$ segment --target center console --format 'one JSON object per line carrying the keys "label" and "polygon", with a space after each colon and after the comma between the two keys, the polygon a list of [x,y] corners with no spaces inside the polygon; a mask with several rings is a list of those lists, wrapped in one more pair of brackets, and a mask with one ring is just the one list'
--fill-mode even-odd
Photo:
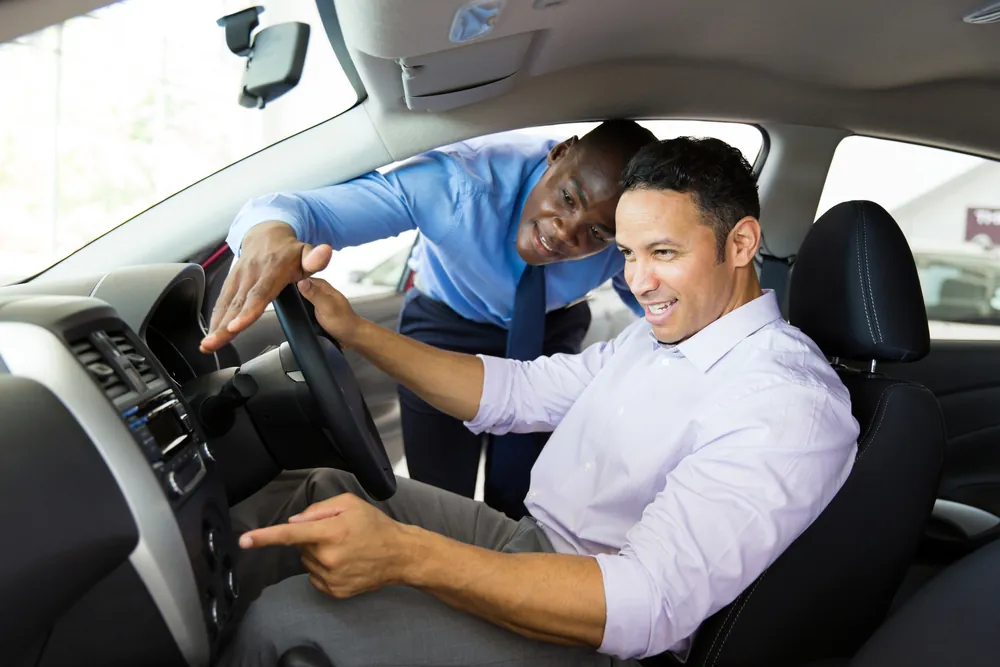
{"label": "center console", "polygon": [[[139,337],[103,302],[85,298],[67,299],[60,304],[30,298],[0,309],[0,356],[9,373],[42,384],[70,412],[98,451],[119,489],[134,522],[137,538],[128,558],[97,583],[53,624],[34,664],[44,666],[93,664],[108,665],[208,665],[217,656],[221,639],[226,635],[239,597],[236,538],[230,526],[226,494],[209,447],[183,396]],[[102,518],[94,517],[96,536]],[[72,568],[71,553],[63,567]]]}

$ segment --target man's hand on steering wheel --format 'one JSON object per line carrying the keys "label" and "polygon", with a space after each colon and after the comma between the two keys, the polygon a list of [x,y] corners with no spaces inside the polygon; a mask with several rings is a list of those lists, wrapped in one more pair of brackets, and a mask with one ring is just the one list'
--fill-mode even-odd
{"label": "man's hand on steering wheel", "polygon": [[316,278],[308,278],[299,282],[297,286],[302,296],[313,304],[317,323],[328,333],[342,345],[351,348],[352,340],[362,319],[353,309],[345,296],[324,280]]}
{"label": "man's hand on steering wheel", "polygon": [[293,229],[284,222],[269,222],[254,226],[243,240],[240,256],[226,280],[214,309],[208,333],[201,343],[201,352],[206,353],[215,352],[256,321],[284,288],[326,268],[332,256],[332,248],[328,245],[313,246],[298,240]]}

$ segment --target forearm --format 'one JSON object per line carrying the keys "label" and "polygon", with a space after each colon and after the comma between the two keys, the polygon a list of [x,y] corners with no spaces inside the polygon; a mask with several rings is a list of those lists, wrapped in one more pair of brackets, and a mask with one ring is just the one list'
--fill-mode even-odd
{"label": "forearm", "polygon": [[474,615],[530,638],[556,643],[599,648],[602,642],[606,618],[605,600],[601,570],[594,558],[582,556],[531,553],[517,554],[500,553],[461,543],[419,528],[407,527],[410,532],[409,565],[404,571],[403,583],[425,590],[453,607]]}
{"label": "forearm", "polygon": [[358,352],[377,367],[396,379],[434,407],[465,422],[474,419],[479,409],[484,383],[484,370],[482,362],[476,356],[438,349],[377,325],[367,320],[359,320],[355,330],[345,344]]}

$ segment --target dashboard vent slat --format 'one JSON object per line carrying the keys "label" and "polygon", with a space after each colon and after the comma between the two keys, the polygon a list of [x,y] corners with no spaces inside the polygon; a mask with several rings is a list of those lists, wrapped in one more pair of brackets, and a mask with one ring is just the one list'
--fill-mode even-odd
{"label": "dashboard vent slat", "polygon": [[107,363],[103,356],[88,339],[74,344],[71,348],[74,354],[97,382],[108,397],[113,400],[127,394],[129,389],[114,367]]}
{"label": "dashboard vent slat", "polygon": [[124,334],[111,334],[109,337],[111,341],[120,352],[130,361],[145,383],[148,385],[159,379],[159,376],[144,356],[137,351],[135,347]]}

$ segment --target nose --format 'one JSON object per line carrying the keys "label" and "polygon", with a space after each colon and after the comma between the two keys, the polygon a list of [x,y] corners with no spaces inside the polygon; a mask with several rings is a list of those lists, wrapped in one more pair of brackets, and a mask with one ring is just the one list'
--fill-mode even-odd
{"label": "nose", "polygon": [[553,218],[553,228],[561,244],[567,247],[576,249],[579,245],[577,235],[573,233],[575,226],[567,222],[562,218],[557,216]]}
{"label": "nose", "polygon": [[625,268],[625,274],[626,280],[632,293],[638,297],[653,291],[659,286],[652,268],[648,263],[638,259],[634,261],[626,263]]}

